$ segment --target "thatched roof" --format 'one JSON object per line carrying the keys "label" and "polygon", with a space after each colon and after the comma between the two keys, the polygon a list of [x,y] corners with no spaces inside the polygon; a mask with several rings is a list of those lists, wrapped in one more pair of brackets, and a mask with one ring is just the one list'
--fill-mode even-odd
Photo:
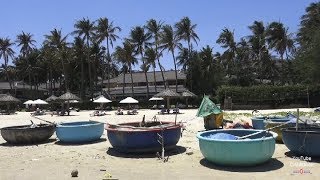
{"label": "thatched roof", "polygon": [[181,95],[176,92],[172,90],[167,88],[168,89],[166,89],[163,91],[153,96],[156,97],[181,97],[179,96]]}
{"label": "thatched roof", "polygon": [[6,95],[1,95],[0,98],[0,102],[14,102],[12,103],[16,102],[14,103],[20,102],[20,100],[8,94],[4,94]]}
{"label": "thatched roof", "polygon": [[55,101],[59,98],[53,95],[52,95],[45,100],[49,102],[51,101]]}
{"label": "thatched roof", "polygon": [[80,100],[80,98],[68,91],[69,92],[67,92],[64,94],[58,97],[60,100]]}
{"label": "thatched roof", "polygon": [[195,97],[197,96],[193,93],[189,91],[185,91],[181,93],[181,96],[186,97]]}

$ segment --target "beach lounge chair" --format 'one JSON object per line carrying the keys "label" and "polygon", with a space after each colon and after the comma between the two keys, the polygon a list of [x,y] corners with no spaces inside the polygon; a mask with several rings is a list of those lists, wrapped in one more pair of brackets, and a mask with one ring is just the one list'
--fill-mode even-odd
{"label": "beach lounge chair", "polygon": [[93,116],[103,116],[107,114],[103,111],[95,111],[91,114],[90,113],[91,118]]}
{"label": "beach lounge chair", "polygon": [[179,113],[179,108],[174,108],[173,111],[174,114],[177,114],[175,113],[179,114],[180,112]]}
{"label": "beach lounge chair", "polygon": [[138,113],[137,109],[132,109],[134,110],[128,110],[127,113],[129,115],[134,115],[138,114]]}
{"label": "beach lounge chair", "polygon": [[119,109],[114,113],[117,115],[123,115],[124,114],[122,109],[121,108],[117,108]]}
{"label": "beach lounge chair", "polygon": [[[157,113],[159,114],[163,114],[168,113],[168,110],[164,108],[160,110],[161,111]],[[170,114],[170,109],[169,112]]]}

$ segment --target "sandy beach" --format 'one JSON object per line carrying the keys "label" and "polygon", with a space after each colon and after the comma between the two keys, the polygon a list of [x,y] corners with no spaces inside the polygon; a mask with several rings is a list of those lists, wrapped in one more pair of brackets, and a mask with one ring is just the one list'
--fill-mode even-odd
{"label": "sandy beach", "polygon": [[[110,174],[114,179],[231,179],[320,179],[320,159],[312,158],[312,162],[306,162],[294,159],[284,144],[277,144],[275,152],[272,159],[266,163],[255,167],[245,167],[241,168],[216,166],[206,161],[200,151],[196,134],[198,131],[203,130],[203,119],[195,117],[197,110],[194,109],[190,110],[181,110],[182,114],[177,115],[177,120],[185,122],[186,128],[176,148],[165,155],[169,157],[168,162],[165,163],[157,158],[156,154],[132,155],[118,153],[113,149],[108,141],[105,131],[100,141],[94,143],[81,145],[70,145],[60,144],[55,134],[51,137],[49,142],[39,145],[17,146],[12,146],[6,143],[4,139],[0,136],[0,180],[27,179],[51,180],[62,179],[104,179],[106,175]],[[174,121],[176,115],[157,115],[158,110],[139,110],[139,115],[115,115],[115,111],[108,111],[108,115],[97,117],[90,117],[90,111],[71,112],[71,116],[58,116],[44,115],[39,117],[48,121],[59,123],[83,120],[94,120],[106,123],[106,122],[114,124],[123,122],[138,121],[142,120],[143,115],[146,115],[146,120],[150,120],[155,114],[162,121]],[[17,125],[30,124],[30,120],[38,123],[42,122],[30,116],[30,112],[19,112],[14,115],[0,115],[0,128],[8,126]],[[77,169],[80,172],[78,178],[72,178],[70,174],[73,169]],[[261,113],[267,113],[287,111],[295,111],[294,109],[288,110],[269,110],[261,111]],[[238,115],[235,119],[250,120],[248,116]],[[250,113],[253,111],[231,111],[236,114],[243,113]],[[313,109],[302,109],[300,111],[311,112]],[[304,173],[296,173],[302,169],[306,172]]]}

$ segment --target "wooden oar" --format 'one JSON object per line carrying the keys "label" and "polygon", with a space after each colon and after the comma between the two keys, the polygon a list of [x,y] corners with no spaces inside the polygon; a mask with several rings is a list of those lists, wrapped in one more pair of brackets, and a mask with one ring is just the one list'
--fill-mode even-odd
{"label": "wooden oar", "polygon": [[289,122],[283,123],[285,124],[280,124],[280,125],[269,128],[265,130],[256,132],[248,135],[242,136],[240,137],[236,136],[238,140],[247,138],[261,133],[264,132],[266,132],[279,127],[292,123],[290,120]]}
{"label": "wooden oar", "polygon": [[38,120],[46,122],[51,124],[56,125],[56,123],[51,122],[37,117],[35,116],[31,116],[34,118],[38,119]]}

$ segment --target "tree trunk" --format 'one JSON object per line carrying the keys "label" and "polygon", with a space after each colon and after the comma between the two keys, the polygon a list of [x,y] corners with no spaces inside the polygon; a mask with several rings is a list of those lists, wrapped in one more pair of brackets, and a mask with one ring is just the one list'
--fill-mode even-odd
{"label": "tree trunk", "polygon": [[129,66],[130,68],[131,81],[131,85],[132,97],[134,97],[134,87],[132,73],[132,69],[131,65]]}
{"label": "tree trunk", "polygon": [[176,92],[178,92],[178,86],[177,73],[176,60],[174,55],[174,51],[172,49],[171,51],[174,62],[175,73],[176,81]]}
{"label": "tree trunk", "polygon": [[88,67],[89,83],[90,95],[90,99],[93,99],[93,95],[92,82],[91,68],[90,55],[89,39],[87,39],[87,57]]}
{"label": "tree trunk", "polygon": [[123,99],[125,96],[125,73],[126,73],[124,68],[123,73]]}
{"label": "tree trunk", "polygon": [[107,37],[107,61],[108,65],[107,63],[108,78],[108,93],[110,96],[110,68],[111,60],[109,48],[109,40]]}
{"label": "tree trunk", "polygon": [[166,89],[166,86],[165,79],[161,64],[160,63],[160,57],[158,53],[158,38],[156,38],[156,46],[155,44],[156,48],[156,52],[158,65],[161,72],[162,77],[165,89]]}
{"label": "tree trunk", "polygon": [[156,80],[155,67],[153,65],[153,69],[154,81],[155,89],[155,93],[157,93],[157,84]]}
{"label": "tree trunk", "polygon": [[84,88],[85,90],[84,85],[84,62],[82,56],[81,58],[81,80],[80,93],[80,97],[83,99],[85,95],[85,91]]}
{"label": "tree trunk", "polygon": [[[143,69],[145,76],[147,88],[147,99],[149,99],[149,85],[148,80],[147,73],[146,69]],[[144,65],[145,63],[145,62],[143,58],[143,54],[141,51],[140,55],[141,53],[141,57],[142,59]]]}

